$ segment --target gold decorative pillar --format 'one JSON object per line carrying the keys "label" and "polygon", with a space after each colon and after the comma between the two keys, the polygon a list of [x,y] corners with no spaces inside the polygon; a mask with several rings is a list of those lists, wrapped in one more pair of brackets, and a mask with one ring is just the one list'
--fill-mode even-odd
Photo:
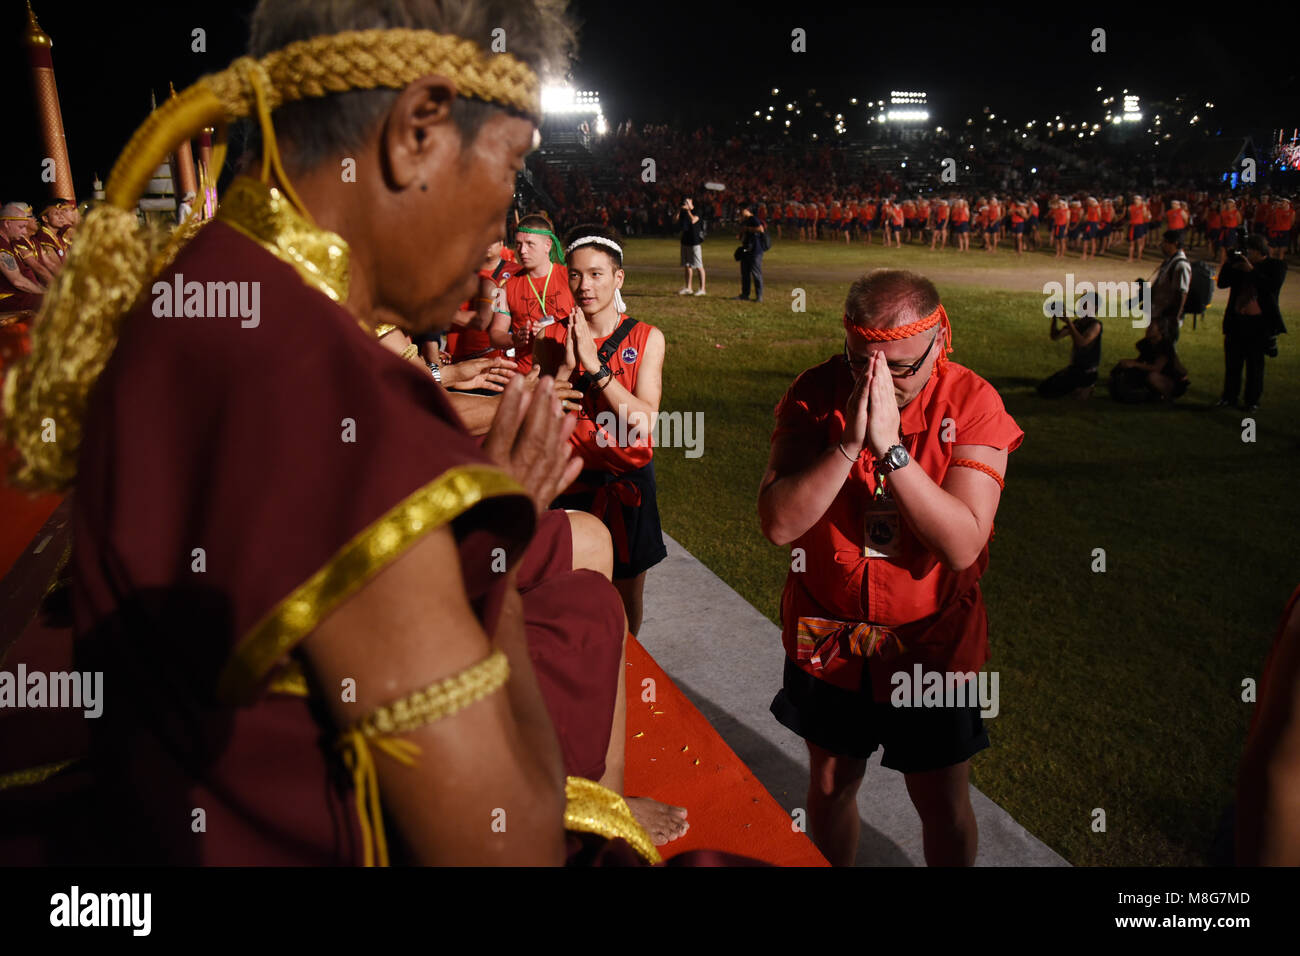
{"label": "gold decorative pillar", "polygon": [[217,203],[217,184],[213,181],[212,158],[212,138],[215,131],[211,126],[203,130],[199,136],[199,153],[198,166],[200,186],[203,196],[204,218],[211,218],[215,216]]}
{"label": "gold decorative pillar", "polygon": [[[191,142],[187,139],[178,146],[174,155],[174,161],[177,171],[176,181],[178,201],[183,199],[186,194],[192,194],[197,200],[198,192]],[[174,86],[170,85],[170,98],[175,99],[177,95]]]}
{"label": "gold decorative pillar", "polygon": [[76,199],[68,156],[66,140],[52,62],[52,41],[40,26],[28,0],[28,21],[25,41],[32,73],[36,110],[40,124],[46,157],[53,160],[54,181],[50,185],[51,198],[64,198],[74,203]]}

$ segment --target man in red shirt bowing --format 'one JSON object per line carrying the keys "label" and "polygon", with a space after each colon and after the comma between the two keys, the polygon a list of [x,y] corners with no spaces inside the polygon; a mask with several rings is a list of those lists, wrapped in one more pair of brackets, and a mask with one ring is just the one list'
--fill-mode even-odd
{"label": "man in red shirt bowing", "polygon": [[925,858],[930,865],[972,865],[979,835],[969,797],[969,758],[989,744],[978,706],[917,706],[897,693],[900,678],[939,672],[948,686],[967,674],[963,702],[970,702],[977,672],[988,658],[987,617],[978,581],[988,564],[988,545],[1009,455],[1024,437],[992,386],[968,369],[947,360],[952,331],[934,284],[916,273],[877,269],[853,283],[845,305],[845,351],[800,375],[778,405],[769,466],[760,487],[759,512],[764,533],[774,544],[794,546],[782,602],[783,642],[787,656],[783,687],[771,705],[774,716],[809,742],[811,778],[808,799],[810,835],[833,865],[850,865],[858,848],[859,818],[856,796],[870,755],[883,744],[883,766],[902,772],[922,822]]}

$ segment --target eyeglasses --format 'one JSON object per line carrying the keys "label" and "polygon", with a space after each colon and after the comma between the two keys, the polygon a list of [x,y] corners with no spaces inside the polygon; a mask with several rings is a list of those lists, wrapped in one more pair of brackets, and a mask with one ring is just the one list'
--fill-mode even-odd
{"label": "eyeglasses", "polygon": [[[891,362],[887,363],[892,377],[905,378],[915,375],[920,369],[926,360],[938,336],[936,331],[923,355],[913,363],[906,364]],[[870,363],[871,358],[857,359],[849,352],[847,338],[844,347],[844,355],[847,363],[853,371],[860,371]]]}

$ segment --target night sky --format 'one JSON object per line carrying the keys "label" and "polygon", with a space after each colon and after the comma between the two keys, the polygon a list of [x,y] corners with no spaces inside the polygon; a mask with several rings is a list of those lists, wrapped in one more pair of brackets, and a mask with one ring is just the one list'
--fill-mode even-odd
{"label": "night sky", "polygon": [[[926,90],[934,123],[954,126],[988,106],[1015,122],[1070,111],[1096,113],[1098,84],[1111,93],[1127,87],[1149,99],[1171,99],[1177,94],[1216,103],[1215,122],[1234,134],[1300,125],[1296,58],[1259,41],[1271,28],[1246,16],[1171,14],[1174,4],[1135,14],[1129,9],[1047,4],[1014,14],[977,5],[936,9],[912,4],[872,10],[825,2],[762,6],[670,0],[611,2],[576,1],[572,7],[584,25],[573,85],[600,91],[607,118],[727,128],[771,102],[770,89],[847,110],[849,97],[876,98],[893,89]],[[198,5],[114,3],[91,15],[81,5],[34,0],[38,19],[53,39],[55,68],[78,196],[87,197],[93,172],[104,178],[125,141],[147,114],[151,88],[162,99],[170,79],[178,89],[243,53],[252,1]],[[40,146],[21,37],[26,12],[20,0],[3,0],[4,74],[7,132],[0,168],[0,195],[40,203],[46,192],[39,180]],[[190,32],[196,25],[207,28],[208,53],[191,53]],[[1107,53],[1089,52],[1093,27],[1107,29]],[[791,52],[791,30],[806,30],[807,53]]]}

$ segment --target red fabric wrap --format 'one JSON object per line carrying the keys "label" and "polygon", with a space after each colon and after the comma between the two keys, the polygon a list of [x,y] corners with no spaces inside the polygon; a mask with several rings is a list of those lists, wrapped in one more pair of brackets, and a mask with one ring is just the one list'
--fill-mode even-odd
{"label": "red fabric wrap", "polygon": [[590,513],[604,522],[610,529],[618,560],[623,563],[630,562],[630,549],[625,519],[620,504],[632,507],[640,506],[642,497],[640,488],[626,478],[619,478],[602,485],[586,484],[575,482],[564,494],[595,492]]}

